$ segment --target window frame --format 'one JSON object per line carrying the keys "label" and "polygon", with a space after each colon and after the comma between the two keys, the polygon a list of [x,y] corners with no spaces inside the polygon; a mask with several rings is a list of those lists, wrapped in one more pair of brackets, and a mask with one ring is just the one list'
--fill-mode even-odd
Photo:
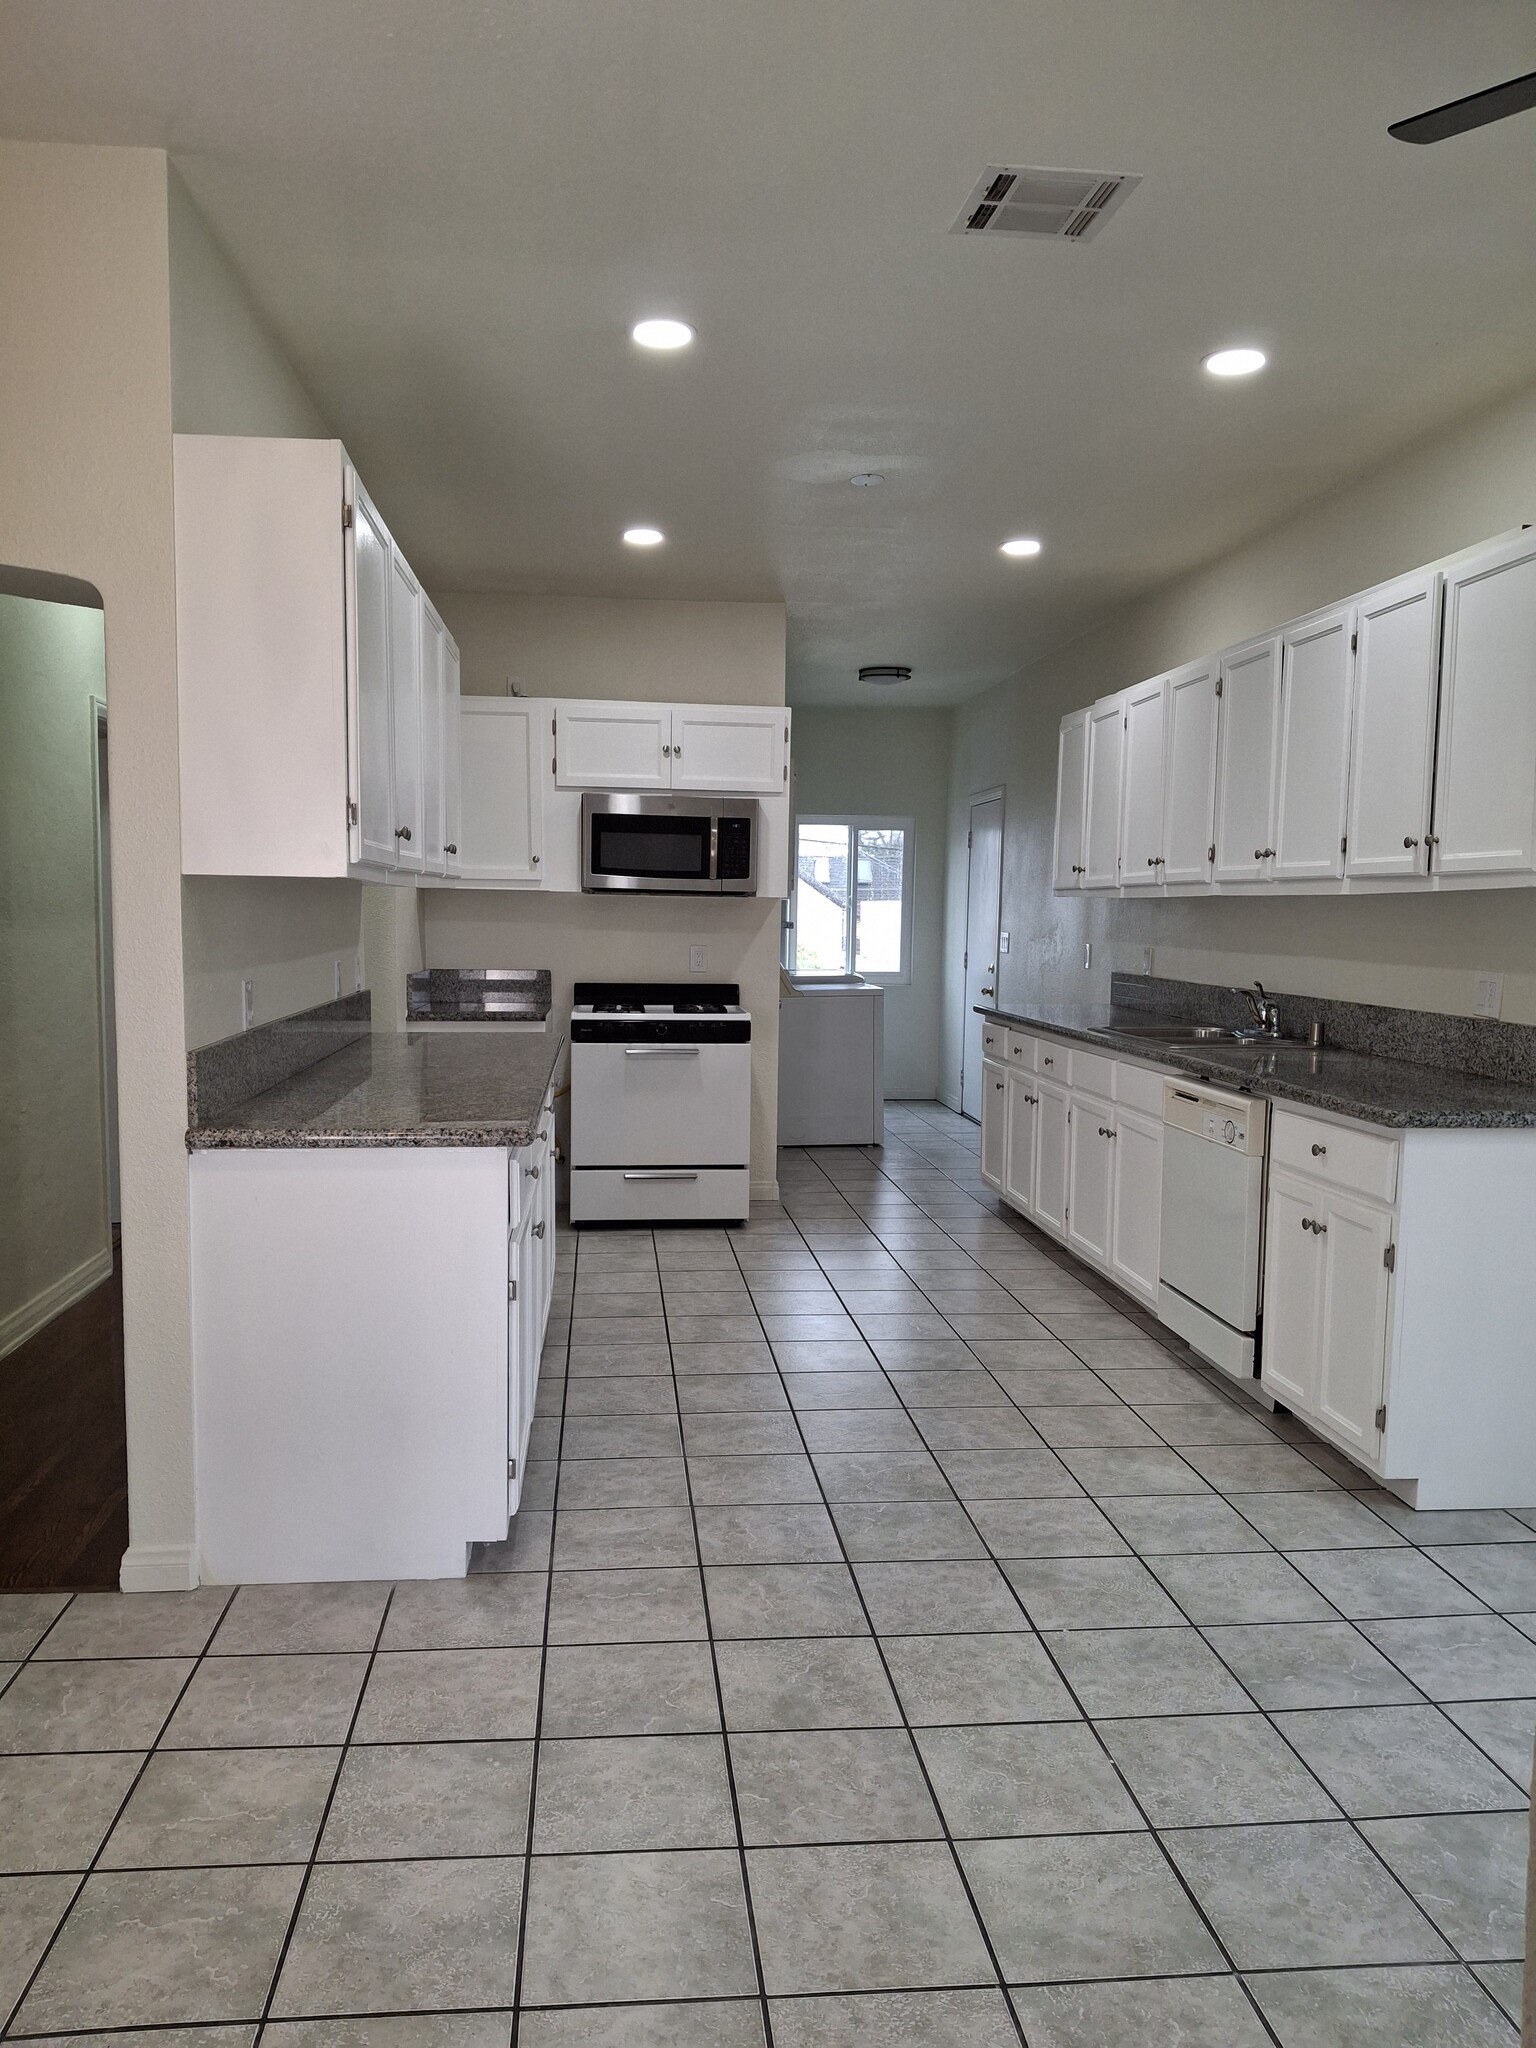
{"label": "window frame", "polygon": [[[835,826],[849,831],[849,860],[853,875],[845,911],[845,957],[848,963],[844,971],[883,987],[911,985],[914,876],[913,860],[915,832],[913,817],[888,814],[839,813],[802,813],[794,817],[789,908],[795,905],[798,888],[799,835],[801,826]],[[861,970],[854,964],[856,949],[857,883],[857,833],[874,830],[903,833],[902,888],[900,925],[900,964],[897,970]],[[787,972],[795,974],[796,931],[793,923],[786,934]]]}

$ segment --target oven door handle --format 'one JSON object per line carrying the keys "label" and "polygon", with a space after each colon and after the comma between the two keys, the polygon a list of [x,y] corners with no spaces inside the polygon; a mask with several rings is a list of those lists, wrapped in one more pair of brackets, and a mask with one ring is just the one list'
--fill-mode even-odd
{"label": "oven door handle", "polygon": [[625,1058],[676,1057],[699,1057],[701,1048],[697,1045],[656,1045],[652,1046],[626,1047],[624,1053]]}
{"label": "oven door handle", "polygon": [[623,1179],[627,1182],[681,1181],[696,1182],[699,1177],[698,1171],[668,1169],[652,1169],[648,1170],[628,1170],[623,1173]]}

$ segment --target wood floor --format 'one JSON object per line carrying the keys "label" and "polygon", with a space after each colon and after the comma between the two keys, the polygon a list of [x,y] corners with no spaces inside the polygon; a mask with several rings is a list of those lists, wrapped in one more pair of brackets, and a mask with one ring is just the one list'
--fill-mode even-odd
{"label": "wood floor", "polygon": [[113,1276],[0,1362],[0,1587],[30,1589],[115,1587],[128,1536],[120,1248],[115,1254]]}

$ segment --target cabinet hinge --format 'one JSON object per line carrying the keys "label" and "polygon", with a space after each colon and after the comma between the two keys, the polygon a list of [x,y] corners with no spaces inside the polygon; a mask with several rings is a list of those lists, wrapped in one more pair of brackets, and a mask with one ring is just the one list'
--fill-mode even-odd
{"label": "cabinet hinge", "polygon": [[787,785],[788,773],[787,763],[785,764],[783,771],[783,780]]}
{"label": "cabinet hinge", "polygon": [[1383,1432],[1386,1426],[1387,1412],[1386,1404],[1382,1404],[1375,1410],[1375,1426],[1378,1432]]}
{"label": "cabinet hinge", "polygon": [[1389,1244],[1385,1249],[1383,1255],[1383,1266],[1390,1273],[1395,1272],[1396,1254],[1395,1244]]}
{"label": "cabinet hinge", "polygon": [[1341,837],[1341,856],[1347,855],[1347,834]]}
{"label": "cabinet hinge", "polygon": [[969,851],[971,849],[973,836],[972,832],[968,829],[967,838],[967,847]]}
{"label": "cabinet hinge", "polygon": [[1217,698],[1223,697],[1223,677],[1217,676],[1215,683],[1214,693]]}
{"label": "cabinet hinge", "polygon": [[1358,648],[1358,632],[1353,632],[1351,638],[1351,653],[1357,652]]}
{"label": "cabinet hinge", "polygon": [[552,775],[557,774],[557,757],[552,755],[551,767]]}
{"label": "cabinet hinge", "polygon": [[508,1463],[507,1474],[509,1482],[515,1480],[517,1473],[517,1465],[515,1459],[509,1459]]}
{"label": "cabinet hinge", "polygon": [[342,511],[342,524],[343,530],[350,530],[353,524],[353,507],[350,501],[344,499]]}
{"label": "cabinet hinge", "polygon": [[1213,841],[1208,847],[1207,859],[1209,863],[1214,864],[1216,853],[1216,849]]}
{"label": "cabinet hinge", "polygon": [[358,801],[349,799],[347,806],[347,820],[349,827],[358,824],[359,814]]}
{"label": "cabinet hinge", "polygon": [[510,1279],[508,1285],[508,1301],[514,1304],[518,1299],[517,1283],[515,1279]]}
{"label": "cabinet hinge", "polygon": [[556,717],[552,715],[551,722],[551,727],[552,737],[557,736],[557,726]]}

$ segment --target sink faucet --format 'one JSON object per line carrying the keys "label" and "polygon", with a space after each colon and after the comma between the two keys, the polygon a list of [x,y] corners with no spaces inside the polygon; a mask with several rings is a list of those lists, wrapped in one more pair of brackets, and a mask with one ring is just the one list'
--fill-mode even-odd
{"label": "sink faucet", "polygon": [[1245,988],[1238,991],[1250,1005],[1258,1030],[1270,1033],[1278,1033],[1279,1024],[1277,1004],[1268,997],[1261,981],[1256,980],[1252,989]]}

